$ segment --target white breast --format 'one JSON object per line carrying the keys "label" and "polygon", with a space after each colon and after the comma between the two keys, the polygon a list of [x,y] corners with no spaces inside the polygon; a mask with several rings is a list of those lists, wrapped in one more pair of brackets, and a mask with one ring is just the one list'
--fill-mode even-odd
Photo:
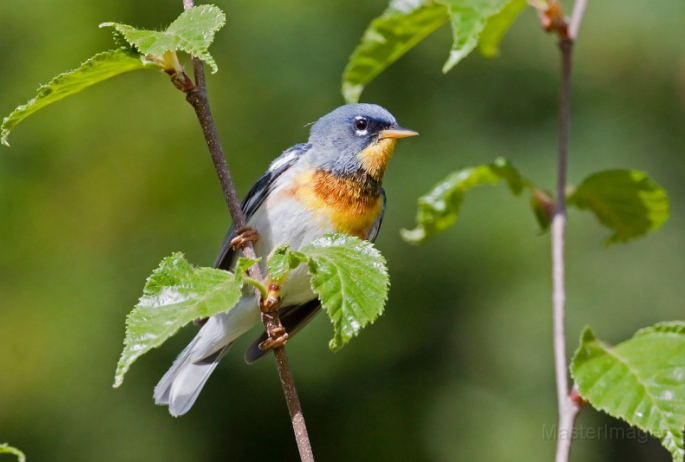
{"label": "white breast", "polygon": [[[281,186],[274,189],[262,205],[249,220],[248,225],[258,230],[260,236],[255,248],[259,256],[263,257],[262,272],[266,272],[265,260],[273,249],[283,244],[289,244],[291,249],[298,250],[324,234],[334,232],[334,228],[327,218],[322,214],[313,213],[305,208],[294,196],[286,193],[285,189]],[[283,285],[281,293],[284,304],[292,305],[306,302],[317,296],[311,291],[306,265],[302,265],[291,273]],[[289,184],[289,176],[296,173],[286,172],[279,184]]]}

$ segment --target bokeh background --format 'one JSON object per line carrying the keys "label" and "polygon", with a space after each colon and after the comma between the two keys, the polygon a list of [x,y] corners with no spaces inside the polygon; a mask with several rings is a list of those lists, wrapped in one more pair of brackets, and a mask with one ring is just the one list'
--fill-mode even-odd
{"label": "bokeh background", "polygon": [[[160,461],[297,460],[296,446],[272,359],[248,367],[241,360],[247,337],[223,361],[189,414],[176,420],[152,402],[152,388],[196,330],[193,326],[135,363],[120,390],[110,387],[123,340],[125,317],[141,293],[145,279],[163,257],[182,250],[196,265],[211,265],[230,220],[193,111],[164,76],[146,71],[120,76],[39,113],[14,130],[11,149],[0,148],[0,439],[24,450],[31,461]],[[504,186],[484,187],[468,195],[458,225],[424,246],[410,246],[399,238],[399,228],[413,226],[415,199],[451,170],[506,156],[531,179],[547,189],[554,187],[557,126],[558,55],[553,38],[542,33],[533,12],[527,11],[504,40],[501,58],[486,61],[475,53],[445,76],[439,72],[451,42],[449,26],[443,27],[374,81],[361,99],[388,107],[402,125],[418,130],[422,136],[401,143],[384,182],[390,200],[378,245],[389,262],[392,286],[386,314],[336,355],[326,349],[333,330],[324,315],[316,319],[288,348],[316,456],[321,461],[368,461],[551,460],[556,443],[548,435],[557,418],[552,358],[549,235],[540,233],[525,198],[511,198]],[[568,346],[574,351],[581,328],[588,323],[609,344],[629,338],[637,329],[664,320],[683,319],[685,234],[685,161],[685,3],[680,0],[591,1],[575,52],[570,182],[577,183],[592,172],[609,168],[636,168],[647,172],[670,192],[673,214],[661,231],[626,245],[603,246],[609,234],[587,213],[571,210],[568,231]],[[211,102],[241,196],[275,156],[290,145],[307,140],[307,125],[343,102],[339,92],[340,75],[365,26],[387,6],[384,0],[251,1],[218,1],[229,20],[211,48],[221,70],[208,78]],[[109,31],[96,28],[104,20],[162,29],[181,12],[181,1],[26,0],[0,3],[0,113],[5,114],[34,95],[36,86],[112,45]],[[574,443],[573,461],[670,460],[656,440],[622,437],[583,438]],[[577,422],[586,429],[628,429],[621,423],[587,407]]]}

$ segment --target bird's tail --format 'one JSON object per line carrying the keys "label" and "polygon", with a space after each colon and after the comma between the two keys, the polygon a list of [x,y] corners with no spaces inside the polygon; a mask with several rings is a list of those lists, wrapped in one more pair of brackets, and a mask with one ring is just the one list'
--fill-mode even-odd
{"label": "bird's tail", "polygon": [[170,414],[175,417],[185,414],[191,408],[210,375],[226,352],[231,347],[232,342],[208,356],[199,360],[194,360],[195,348],[201,335],[198,335],[181,353],[169,370],[162,378],[155,388],[154,393],[155,404],[168,406]]}
{"label": "bird's tail", "polygon": [[217,314],[210,318],[187,347],[180,354],[170,369],[162,378],[154,390],[154,399],[156,404],[168,406],[171,415],[178,416],[185,414],[191,408],[209,377],[234,341],[242,335],[260,320],[260,311],[255,296],[243,297],[229,312]]}

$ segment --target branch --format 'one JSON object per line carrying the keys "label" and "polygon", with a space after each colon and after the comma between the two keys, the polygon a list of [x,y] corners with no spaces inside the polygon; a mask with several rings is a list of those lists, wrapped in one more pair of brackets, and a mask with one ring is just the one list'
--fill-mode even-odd
{"label": "branch", "polygon": [[[195,111],[203,131],[234,225],[237,230],[246,227],[246,222],[216,129],[216,125],[212,116],[207,95],[204,68],[201,60],[194,56],[192,58],[195,76],[195,85],[187,88],[182,88],[186,93],[186,99],[191,104]],[[313,455],[300,403],[285,348],[281,345],[273,349],[280,379],[289,410],[301,460],[307,462],[314,461]],[[262,318],[266,331],[271,339],[274,332],[284,332],[278,316],[278,311],[268,313],[262,311]],[[243,246],[242,250],[245,257],[252,259],[257,257],[252,243],[248,241]],[[248,270],[250,277],[259,281],[263,280],[259,265],[255,264]],[[184,10],[194,7],[193,0],[183,0]],[[255,288],[257,298],[261,298],[260,293]]]}
{"label": "branch", "polygon": [[546,31],[556,33],[559,39],[559,46],[561,54],[561,78],[560,95],[557,197],[551,226],[552,252],[553,306],[553,338],[555,375],[556,379],[559,417],[557,440],[556,462],[568,462],[570,455],[574,423],[583,403],[582,399],[576,391],[569,392],[565,326],[565,305],[566,299],[565,276],[565,239],[566,211],[566,186],[570,116],[570,85],[573,47],[586,6],[586,0],[576,0],[570,25],[564,19],[560,4],[556,1],[550,1],[540,16],[542,24]]}
{"label": "branch", "polygon": [[565,269],[566,177],[568,156],[569,110],[571,63],[573,42],[569,37],[559,39],[562,60],[561,77],[559,131],[559,146],[557,192],[557,200],[551,226],[552,234],[553,312],[553,329],[554,357],[559,417],[557,443],[556,462],[564,462],[569,460],[574,422],[580,408],[569,396],[565,325]]}

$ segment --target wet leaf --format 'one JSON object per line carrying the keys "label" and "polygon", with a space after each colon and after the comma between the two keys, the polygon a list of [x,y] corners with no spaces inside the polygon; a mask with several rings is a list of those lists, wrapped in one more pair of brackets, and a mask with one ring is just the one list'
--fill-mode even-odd
{"label": "wet leaf", "polygon": [[614,347],[609,346],[599,340],[589,327],[584,330],[579,347],[572,361],[571,370],[580,394],[596,408],[625,421],[659,438],[665,448],[669,450],[676,461],[683,461],[683,428],[685,424],[685,321],[663,322],[637,332],[634,337]]}
{"label": "wet leaf", "polygon": [[40,86],[35,97],[27,103],[16,108],[9,116],[5,117],[2,123],[0,137],[0,143],[10,146],[7,139],[11,130],[23,120],[37,111],[68,96],[78,93],[86,88],[123,73],[144,68],[161,69],[158,65],[153,64],[130,52],[122,49],[118,49],[97,54],[84,63],[77,69],[60,74],[47,84]]}
{"label": "wet leaf", "polygon": [[504,158],[499,158],[493,163],[459,170],[451,174],[425,195],[418,199],[418,209],[416,218],[417,226],[412,230],[401,229],[402,237],[409,243],[421,243],[427,241],[439,232],[446,229],[455,223],[459,215],[466,191],[483,184],[496,184],[504,180],[513,194],[518,195],[526,188],[532,189],[533,185],[525,178]]}
{"label": "wet leaf", "polygon": [[241,290],[244,271],[255,261],[244,258],[235,275],[223,270],[212,268],[194,268],[181,253],[175,253],[169,257],[166,257],[147,280],[142,297],[128,316],[126,322],[125,346],[117,366],[114,387],[120,386],[127,371],[135,360],[150,350],[159,346],[182,327],[196,319],[204,319],[216,314],[230,310],[242,296]]}
{"label": "wet leaf", "polygon": [[363,328],[374,321],[382,314],[388,293],[389,281],[385,260],[372,243],[345,234],[328,234],[302,248],[301,253],[308,258],[308,268],[312,278],[311,282],[312,288],[318,296],[334,327],[334,337],[328,345],[334,351],[341,348]]}

